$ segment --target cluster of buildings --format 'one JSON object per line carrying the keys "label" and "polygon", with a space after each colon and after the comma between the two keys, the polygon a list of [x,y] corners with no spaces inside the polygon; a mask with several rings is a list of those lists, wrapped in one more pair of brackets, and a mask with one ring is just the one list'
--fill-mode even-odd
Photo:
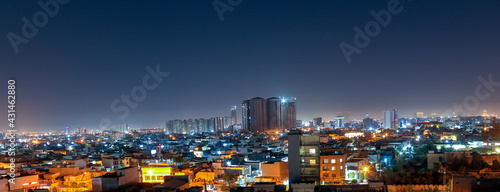
{"label": "cluster of buildings", "polygon": [[190,134],[208,132],[221,132],[233,130],[237,122],[236,112],[237,108],[234,105],[231,109],[231,116],[219,117],[210,118],[206,119],[202,118],[198,119],[189,119],[179,120],[179,119],[167,121],[165,129],[168,134],[180,133],[185,134]]}
{"label": "cluster of buildings", "polygon": [[296,127],[296,113],[295,102],[296,98],[275,97],[267,98],[256,97],[251,99],[243,101],[242,104],[242,129],[254,132],[279,131],[290,130]]}
{"label": "cluster of buildings", "polygon": [[[243,101],[241,126],[236,119],[236,107],[231,108],[231,116],[220,118],[177,120],[168,120],[165,127],[132,130],[124,123],[116,130],[87,131],[81,128],[71,132],[68,126],[59,132],[17,133],[16,138],[17,143],[15,156],[9,156],[9,142],[5,134],[0,134],[0,168],[0,191],[34,191],[59,192],[92,191],[96,192],[117,191],[152,191],[219,192],[223,191],[242,192],[280,192],[289,191],[302,192],[325,191],[399,191],[403,190],[474,191],[498,188],[500,180],[500,121],[494,116],[485,114],[477,116],[451,117],[425,116],[422,112],[411,118],[398,118],[397,110],[384,111],[381,123],[367,116],[361,121],[349,121],[349,111],[324,122],[322,117],[315,118],[305,125],[295,119],[295,98],[256,98]],[[407,177],[394,177],[402,167],[408,168],[408,162],[417,162],[410,166],[416,173]],[[433,179],[419,178],[420,173],[430,173]],[[12,170],[11,158],[15,158],[15,166]],[[15,177],[15,183],[8,182]]]}

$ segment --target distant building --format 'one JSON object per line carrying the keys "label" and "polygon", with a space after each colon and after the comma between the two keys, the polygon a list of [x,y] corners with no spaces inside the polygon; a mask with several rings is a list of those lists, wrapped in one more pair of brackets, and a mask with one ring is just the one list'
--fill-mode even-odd
{"label": "distant building", "polygon": [[232,106],[231,109],[231,125],[236,125],[237,123],[237,108],[236,106]]}
{"label": "distant building", "polygon": [[296,127],[296,121],[295,98],[278,98],[274,97],[266,99],[260,97],[256,97],[251,99],[243,101],[242,104],[242,129],[255,132],[264,132],[270,130],[277,130],[279,131],[290,130]]}
{"label": "distant building", "polygon": [[345,117],[343,116],[336,116],[334,120],[335,128],[344,128],[345,126]]}
{"label": "distant building", "polygon": [[424,118],[424,112],[416,112],[416,118]]}
{"label": "distant building", "polygon": [[397,114],[397,110],[395,109],[391,110],[388,110],[383,112],[383,127],[387,129],[392,128],[398,128],[397,125],[397,118],[398,120]]}
{"label": "distant building", "polygon": [[129,124],[123,123],[121,123],[119,127],[119,131],[120,133],[124,133],[128,132],[128,128],[129,130],[128,125]]}
{"label": "distant building", "polygon": [[283,130],[282,111],[281,99],[274,97],[267,99],[267,109],[268,119],[269,129],[274,130]]}
{"label": "distant building", "polygon": [[318,118],[313,118],[313,126],[318,127],[316,126],[321,126],[323,122],[322,121],[322,117],[316,117]]}
{"label": "distant building", "polygon": [[64,127],[64,133],[65,135],[69,135],[70,134],[70,130],[69,127]]}
{"label": "distant building", "polygon": [[282,102],[281,103],[281,109],[282,121],[283,125],[282,126],[282,130],[290,130],[296,128],[296,109],[295,102],[296,98],[281,98]]}
{"label": "distant building", "polygon": [[367,130],[371,129],[376,128],[376,125],[373,119],[368,117],[367,117],[363,119],[363,128]]}

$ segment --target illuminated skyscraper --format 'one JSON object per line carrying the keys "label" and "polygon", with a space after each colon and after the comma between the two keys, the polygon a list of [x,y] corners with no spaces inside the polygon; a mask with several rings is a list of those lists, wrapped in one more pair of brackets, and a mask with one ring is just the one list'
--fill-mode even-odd
{"label": "illuminated skyscraper", "polygon": [[231,125],[233,125],[237,124],[237,108],[238,107],[234,106],[232,107],[231,108]]}
{"label": "illuminated skyscraper", "polygon": [[424,118],[424,112],[416,112],[416,117],[419,118]]}
{"label": "illuminated skyscraper", "polygon": [[69,135],[70,133],[69,127],[64,127],[64,133],[65,135]]}
{"label": "illuminated skyscraper", "polygon": [[249,109],[250,111],[249,106],[250,100],[246,100],[242,102],[242,127],[240,127],[244,130],[249,130],[249,124],[250,122]]}
{"label": "illuminated skyscraper", "polygon": [[484,117],[488,116],[487,113],[487,111],[485,107],[483,111],[483,115]]}
{"label": "illuminated skyscraper", "polygon": [[124,133],[128,132],[128,125],[125,123],[121,123],[119,127],[119,132]]}
{"label": "illuminated skyscraper", "polygon": [[321,126],[322,122],[322,117],[316,117],[318,118],[313,118],[313,126],[318,127],[316,126]]}
{"label": "illuminated skyscraper", "polygon": [[387,129],[390,128],[398,128],[397,121],[398,117],[397,116],[397,109],[392,109],[394,110],[388,110],[383,112],[383,127]]}
{"label": "illuminated skyscraper", "polygon": [[343,116],[336,116],[334,120],[335,128],[344,128],[345,126],[345,117]]}

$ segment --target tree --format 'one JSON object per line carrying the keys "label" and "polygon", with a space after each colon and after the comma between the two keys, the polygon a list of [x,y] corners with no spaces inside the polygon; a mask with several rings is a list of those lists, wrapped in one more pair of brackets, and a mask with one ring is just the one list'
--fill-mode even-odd
{"label": "tree", "polygon": [[222,177],[222,178],[225,182],[221,189],[224,191],[228,191],[235,188],[235,182],[237,178],[237,176],[231,173],[225,173]]}
{"label": "tree", "polygon": [[352,179],[354,180],[351,180],[350,184],[355,185],[358,183],[357,179]]}
{"label": "tree", "polygon": [[491,169],[496,171],[500,170],[500,163],[496,158],[492,163]]}
{"label": "tree", "polygon": [[180,156],[176,157],[174,157],[174,161],[177,163],[183,163],[188,161],[186,157]]}
{"label": "tree", "polygon": [[168,152],[164,154],[163,157],[165,159],[173,159],[174,158],[174,154]]}

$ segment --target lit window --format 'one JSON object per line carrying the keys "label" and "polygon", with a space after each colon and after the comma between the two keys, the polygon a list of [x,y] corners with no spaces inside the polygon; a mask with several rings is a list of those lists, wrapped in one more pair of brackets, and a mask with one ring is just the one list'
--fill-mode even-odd
{"label": "lit window", "polygon": [[342,160],[344,159],[340,158],[340,162],[344,161]]}
{"label": "lit window", "polygon": [[316,160],[312,159],[310,161],[310,165],[316,165]]}
{"label": "lit window", "polygon": [[324,163],[327,164],[329,163],[329,160],[328,159],[324,159]]}
{"label": "lit window", "polygon": [[328,167],[326,166],[324,166],[323,170],[328,170]]}
{"label": "lit window", "polygon": [[343,168],[343,166],[340,166],[341,171]]}
{"label": "lit window", "polygon": [[317,149],[311,148],[313,149],[309,149],[309,153],[314,154],[315,154],[316,150]]}
{"label": "lit window", "polygon": [[332,159],[331,161],[333,165],[334,164],[336,163],[336,159]]}
{"label": "lit window", "polygon": [[334,166],[332,166],[332,171],[335,171],[336,169],[336,167]]}

